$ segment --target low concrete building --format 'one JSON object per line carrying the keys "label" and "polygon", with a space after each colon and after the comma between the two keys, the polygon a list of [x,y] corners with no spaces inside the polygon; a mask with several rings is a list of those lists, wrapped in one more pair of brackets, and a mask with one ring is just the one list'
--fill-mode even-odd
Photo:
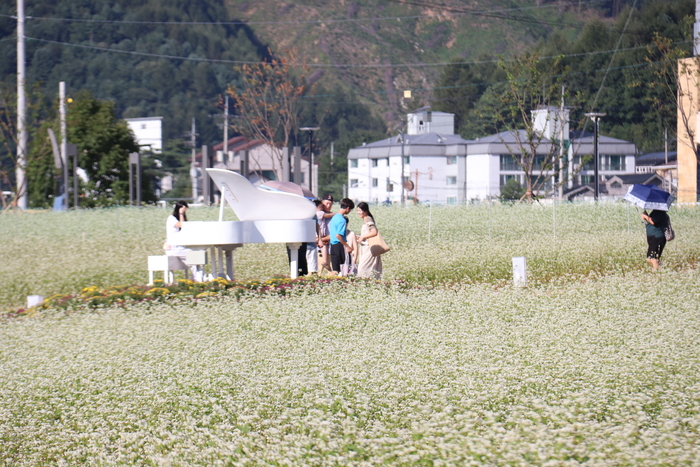
{"label": "low concrete building", "polygon": [[[424,110],[408,115],[409,133],[362,145],[351,149],[348,155],[348,194],[351,199],[373,202],[401,202],[402,185],[406,187],[406,201],[454,204],[498,198],[504,185],[512,179],[525,186],[525,174],[513,155],[532,151],[525,130],[506,131],[474,140],[466,140],[454,134],[451,115],[433,111],[429,118]],[[564,140],[565,154],[564,160],[565,190],[593,183],[593,164],[594,134],[569,131],[567,122],[563,129],[568,139]],[[599,172],[602,184],[611,177],[635,173],[636,146],[629,142],[599,135]],[[562,133],[559,121],[568,121],[568,111],[564,120],[559,120],[559,109],[545,108],[533,112],[533,118],[541,132],[534,145],[536,154],[542,161],[551,161],[552,154],[558,154],[560,140],[555,136]],[[537,194],[541,196],[556,196],[554,170],[544,171],[536,167],[531,176],[546,179]],[[431,132],[426,120],[440,120],[443,133]]]}

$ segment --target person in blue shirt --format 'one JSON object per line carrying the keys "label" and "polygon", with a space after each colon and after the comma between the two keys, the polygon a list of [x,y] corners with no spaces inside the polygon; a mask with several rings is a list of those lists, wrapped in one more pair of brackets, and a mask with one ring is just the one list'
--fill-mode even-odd
{"label": "person in blue shirt", "polygon": [[346,233],[347,227],[347,222],[344,217],[354,209],[355,205],[351,199],[345,198],[340,201],[340,210],[331,219],[329,228],[330,232],[330,255],[332,271],[333,276],[341,272],[341,265],[345,263],[346,259],[345,254],[349,254],[353,251],[352,247],[347,241]]}

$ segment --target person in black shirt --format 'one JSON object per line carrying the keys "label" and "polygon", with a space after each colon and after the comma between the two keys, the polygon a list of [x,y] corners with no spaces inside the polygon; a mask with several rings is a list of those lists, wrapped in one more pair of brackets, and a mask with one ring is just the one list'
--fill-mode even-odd
{"label": "person in black shirt", "polygon": [[651,265],[654,270],[658,270],[660,258],[666,244],[665,229],[670,221],[667,213],[659,210],[654,210],[649,213],[645,210],[641,216],[646,225],[646,230],[648,246],[647,255],[647,260]]}

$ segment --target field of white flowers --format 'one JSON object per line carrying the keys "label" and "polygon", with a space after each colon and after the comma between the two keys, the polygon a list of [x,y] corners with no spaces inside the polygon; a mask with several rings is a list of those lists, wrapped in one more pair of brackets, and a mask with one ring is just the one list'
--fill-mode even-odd
{"label": "field of white flowers", "polygon": [[526,289],[472,285],[440,289],[333,282],[323,291],[312,295],[201,302],[193,306],[145,305],[6,322],[0,328],[0,465],[75,465],[79,463],[157,465],[697,465],[700,458],[700,316],[700,282],[696,271],[687,270],[656,275],[639,273]]}
{"label": "field of white flowers", "polygon": [[[375,220],[393,251],[384,257],[385,278],[406,280],[418,283],[505,283],[512,278],[512,256],[527,257],[530,278],[536,283],[582,276],[647,270],[645,233],[637,209],[623,203],[597,205],[517,206],[488,205],[456,207],[373,208]],[[89,285],[105,287],[126,284],[145,284],[147,280],[147,256],[162,254],[168,211],[154,208],[117,208],[113,209],[61,213],[47,212],[0,215],[0,311],[25,306],[27,294],[49,296],[56,293],[74,293]],[[685,268],[700,262],[700,208],[680,208],[670,212],[678,237],[668,248],[663,259],[667,269]],[[235,253],[237,279],[265,279],[276,274],[288,274],[287,258],[283,245],[246,245]],[[197,208],[187,212],[191,220],[216,220],[219,208]],[[359,231],[361,224],[355,213],[350,213],[350,228]],[[236,219],[229,208],[227,220]]]}
{"label": "field of white flowers", "polygon": [[[385,258],[386,283],[333,281],[291,296],[259,295],[213,298],[195,301],[135,303],[119,307],[0,320],[0,465],[402,465],[700,465],[700,336],[699,211],[688,208],[670,212],[679,238],[668,246],[662,273],[651,273],[644,261],[645,237],[636,210],[613,204],[596,206],[474,206],[454,208],[376,208],[375,217],[392,250]],[[87,285],[146,282],[145,255],[160,253],[165,212],[154,208],[65,213],[7,214],[0,217],[0,279],[4,283],[0,304],[11,308],[31,293],[74,292]],[[265,277],[286,271],[286,257],[277,245],[257,245],[239,249],[237,271],[244,277]],[[511,256],[527,256],[532,286],[520,289],[509,286]],[[190,210],[192,220],[216,218],[214,209]]]}

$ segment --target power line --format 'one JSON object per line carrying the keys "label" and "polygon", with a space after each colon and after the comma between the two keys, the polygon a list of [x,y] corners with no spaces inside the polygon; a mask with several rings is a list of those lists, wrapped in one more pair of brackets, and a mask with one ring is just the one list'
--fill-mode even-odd
{"label": "power line", "polygon": [[[476,16],[480,16],[511,21],[540,24],[541,25],[548,25],[559,26],[563,25],[576,27],[581,25],[576,23],[570,23],[559,21],[549,21],[521,16],[513,16],[500,14],[500,11],[509,11],[506,10],[477,11],[452,7],[444,4],[438,4],[425,1],[395,0],[389,0],[390,2],[408,5],[433,8],[443,11],[448,11],[452,13]],[[552,6],[561,6],[578,5],[578,2],[566,4],[552,4]],[[599,3],[603,0],[595,0],[588,3]]]}
{"label": "power line", "polygon": [[[240,64],[262,64],[265,62],[255,61],[246,61],[189,57],[141,52],[131,51],[63,42],[37,38],[26,36],[27,40],[42,42],[71,47],[81,48],[103,52],[110,52],[157,58],[162,58],[178,60],[217,63]],[[514,59],[493,59],[456,62],[410,63],[382,64],[306,64],[306,66],[316,68],[406,68],[429,67],[439,67],[451,65],[472,65],[489,63],[508,62],[516,61]],[[619,49],[615,49],[569,54],[563,54],[539,57],[544,60],[548,59],[576,57],[636,50],[645,49],[648,45]],[[690,43],[690,41],[682,41],[674,44],[681,44]]]}
{"label": "power line", "polygon": [[615,49],[608,65],[608,69],[602,79],[601,84],[596,95],[593,103],[591,108],[595,108],[600,94],[604,86],[605,81],[608,75],[608,72],[614,60],[621,43],[624,34],[628,26],[632,16],[632,14],[637,3],[637,0],[634,0],[634,4],[630,10],[628,17],[619,38]]}
{"label": "power line", "polygon": [[219,63],[242,64],[261,64],[264,62],[254,61],[243,61],[189,57],[176,56],[172,55],[156,54],[143,52],[139,52],[115,49],[91,46],[79,44],[74,44],[25,36],[27,40],[43,42],[59,45],[74,47],[99,51],[120,53],[158,58],[176,59],[178,60],[193,61]]}
{"label": "power line", "polygon": [[[333,19],[285,21],[150,21],[128,20],[111,20],[68,18],[41,17],[25,16],[27,20],[76,22],[89,23],[112,24],[161,25],[251,25],[306,24],[350,23],[405,20],[409,19],[432,18],[432,15],[414,15],[410,16],[395,16],[364,18]],[[580,5],[581,2],[560,3],[526,7],[509,8],[494,10],[472,10],[447,8],[443,5],[437,5],[433,4],[390,0],[398,3],[432,7],[437,7],[458,15],[494,17],[516,21],[537,22],[537,20],[521,17],[513,17],[502,15],[502,13],[550,8],[557,7]],[[556,22],[546,24],[559,25],[565,24],[579,27],[579,24]],[[601,3],[606,0],[589,0],[583,3],[591,4]],[[16,16],[0,14],[0,17],[16,19]]]}

